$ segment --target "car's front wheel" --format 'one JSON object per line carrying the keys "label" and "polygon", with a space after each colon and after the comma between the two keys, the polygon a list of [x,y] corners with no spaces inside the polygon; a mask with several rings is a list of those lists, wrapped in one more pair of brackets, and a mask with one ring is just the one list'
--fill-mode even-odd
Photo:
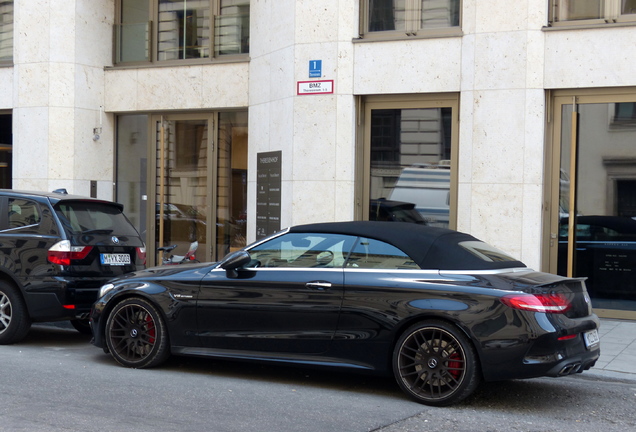
{"label": "car's front wheel", "polygon": [[393,353],[393,371],[399,385],[404,392],[416,401],[433,406],[446,406],[460,401],[470,395],[477,387],[480,381],[479,367],[474,348],[467,337],[455,326],[442,321],[429,321],[416,324],[407,329],[398,340]]}
{"label": "car's front wheel", "polygon": [[127,367],[140,368],[153,367],[165,361],[170,356],[167,330],[163,319],[158,310],[149,301],[139,298],[127,298],[118,303],[107,317],[105,338],[108,349],[117,362]]}
{"label": "car's front wheel", "polygon": [[18,342],[26,337],[31,325],[31,321],[25,304],[16,287],[0,280],[0,344],[10,344]]}

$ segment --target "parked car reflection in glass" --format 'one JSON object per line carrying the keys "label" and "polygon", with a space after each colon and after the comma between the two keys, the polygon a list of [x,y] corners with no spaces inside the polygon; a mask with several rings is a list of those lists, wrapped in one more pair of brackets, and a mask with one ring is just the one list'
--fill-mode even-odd
{"label": "parked car reflection in glass", "polygon": [[[607,298],[618,297],[632,300],[636,300],[636,220],[629,217],[607,216],[576,216],[575,276],[588,278],[586,284],[591,297],[603,297]],[[569,218],[562,218],[559,233],[558,273],[565,276],[567,272],[568,239]]]}

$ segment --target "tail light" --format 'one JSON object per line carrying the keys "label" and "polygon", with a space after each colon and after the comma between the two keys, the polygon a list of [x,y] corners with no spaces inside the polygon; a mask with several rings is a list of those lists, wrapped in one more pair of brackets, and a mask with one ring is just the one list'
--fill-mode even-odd
{"label": "tail light", "polygon": [[551,294],[515,294],[507,295],[501,298],[500,299],[502,303],[511,308],[529,311],[547,313],[565,313],[570,309],[571,305],[565,295],[556,293]]}
{"label": "tail light", "polygon": [[138,247],[136,248],[137,256],[144,266],[146,263],[146,248],[144,247]]}
{"label": "tail light", "polygon": [[71,265],[72,261],[84,259],[89,254],[92,249],[92,246],[71,246],[70,240],[62,240],[54,245],[48,250],[47,257],[48,261],[54,264],[66,266]]}

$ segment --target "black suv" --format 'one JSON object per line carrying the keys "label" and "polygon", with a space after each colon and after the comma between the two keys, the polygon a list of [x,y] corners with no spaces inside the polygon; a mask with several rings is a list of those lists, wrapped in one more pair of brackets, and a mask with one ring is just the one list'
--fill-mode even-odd
{"label": "black suv", "polygon": [[27,335],[32,322],[69,320],[78,331],[89,334],[88,311],[97,298],[98,288],[111,278],[145,268],[146,252],[144,242],[137,231],[123,213],[123,205],[112,202],[85,197],[69,195],[63,189],[49,193],[27,192],[0,189],[0,344],[10,344],[21,340]]}

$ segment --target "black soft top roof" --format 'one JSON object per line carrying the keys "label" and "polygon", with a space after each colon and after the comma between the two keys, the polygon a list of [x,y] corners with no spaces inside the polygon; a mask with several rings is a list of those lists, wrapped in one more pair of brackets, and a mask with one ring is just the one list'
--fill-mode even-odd
{"label": "black soft top roof", "polygon": [[456,270],[485,270],[522,267],[526,267],[521,261],[503,261],[491,262],[483,260],[458,243],[468,241],[480,241],[471,235],[448,229],[403,222],[353,221],[355,222],[339,222],[310,224],[291,227],[289,232],[304,233],[332,233],[366,237],[386,242],[400,249],[407,254],[423,269]]}

